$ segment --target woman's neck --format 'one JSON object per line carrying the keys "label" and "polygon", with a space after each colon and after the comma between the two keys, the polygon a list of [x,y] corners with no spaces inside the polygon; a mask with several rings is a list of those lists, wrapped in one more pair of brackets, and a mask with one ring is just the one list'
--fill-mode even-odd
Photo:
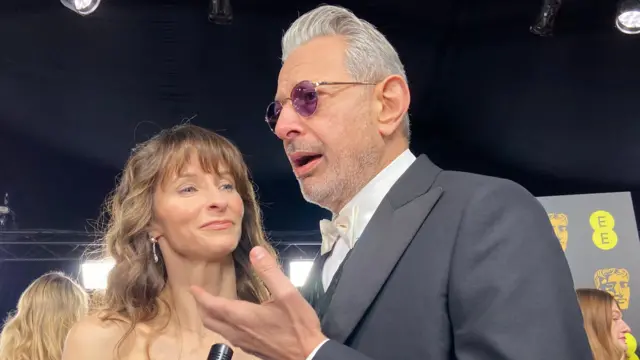
{"label": "woman's neck", "polygon": [[196,302],[189,290],[192,285],[199,286],[212,295],[232,299],[237,299],[236,274],[233,260],[230,255],[225,261],[213,263],[195,262],[184,259],[173,259],[165,262],[168,275],[167,285],[160,295],[171,307],[171,322],[179,331],[194,332],[200,335],[204,335],[206,331],[203,325]]}

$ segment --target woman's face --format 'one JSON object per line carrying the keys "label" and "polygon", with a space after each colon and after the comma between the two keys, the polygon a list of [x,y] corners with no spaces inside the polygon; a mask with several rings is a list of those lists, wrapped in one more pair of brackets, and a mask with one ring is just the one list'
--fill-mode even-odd
{"label": "woman's face", "polygon": [[181,173],[171,178],[157,188],[154,195],[154,220],[151,235],[157,239],[166,258],[168,252],[172,252],[183,258],[198,260],[220,260],[230,255],[237,246],[241,236],[244,211],[243,201],[235,186],[234,179],[225,168],[218,169],[218,174],[205,172],[200,165],[198,158],[194,155]]}
{"label": "woman's face", "polygon": [[612,327],[611,329],[613,338],[622,348],[626,350],[627,346],[625,338],[625,334],[630,332],[631,329],[629,327],[622,318],[622,313],[617,304],[613,301],[612,308]]}

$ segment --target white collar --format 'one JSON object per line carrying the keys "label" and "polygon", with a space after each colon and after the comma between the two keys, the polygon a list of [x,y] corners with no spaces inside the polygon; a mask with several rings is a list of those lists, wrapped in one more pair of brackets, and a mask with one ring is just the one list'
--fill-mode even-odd
{"label": "white collar", "polygon": [[[350,218],[351,227],[350,232],[353,236],[354,242],[359,238],[378,207],[384,198],[396,182],[413,163],[417,159],[408,148],[381,171],[347,203],[339,213],[339,215],[345,215]],[[353,210],[357,207],[357,211]],[[355,216],[355,219],[350,217]]]}

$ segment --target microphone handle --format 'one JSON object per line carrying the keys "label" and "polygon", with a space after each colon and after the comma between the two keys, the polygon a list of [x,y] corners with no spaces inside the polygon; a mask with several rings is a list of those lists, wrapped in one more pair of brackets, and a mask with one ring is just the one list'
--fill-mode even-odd
{"label": "microphone handle", "polygon": [[233,354],[233,350],[228,346],[224,344],[220,343],[215,343],[211,348],[207,360],[232,360]]}

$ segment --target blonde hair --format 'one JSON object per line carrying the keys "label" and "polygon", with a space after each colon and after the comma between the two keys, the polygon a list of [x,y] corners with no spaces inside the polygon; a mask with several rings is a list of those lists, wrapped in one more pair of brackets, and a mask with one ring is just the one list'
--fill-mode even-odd
{"label": "blonde hair", "polygon": [[618,360],[622,358],[624,351],[614,340],[611,332],[613,321],[612,306],[616,302],[613,296],[605,291],[594,289],[587,289],[586,288],[576,290],[584,321],[584,327],[587,334],[589,343],[595,360]]}
{"label": "blonde hair", "polygon": [[[105,215],[109,218],[103,239],[107,255],[115,259],[115,265],[110,273],[107,286],[101,299],[102,303],[100,314],[101,320],[124,320],[129,323],[128,329],[117,345],[118,350],[138,323],[148,322],[158,317],[161,302],[169,312],[169,305],[158,297],[168,281],[162,253],[158,252],[159,261],[154,263],[152,247],[147,231],[153,217],[153,197],[156,187],[169,177],[179,173],[188,163],[192,155],[196,155],[204,171],[215,173],[223,166],[230,172],[234,179],[245,208],[242,224],[242,233],[239,244],[232,254],[237,280],[237,295],[239,299],[255,303],[259,303],[269,298],[268,290],[251,267],[249,260],[249,251],[255,246],[263,246],[275,256],[275,252],[267,241],[262,225],[261,211],[248,173],[248,169],[239,150],[227,139],[211,131],[187,123],[161,132],[149,140],[137,146],[128,160],[116,188],[105,204]],[[150,344],[146,344],[148,353]]]}
{"label": "blonde hair", "polygon": [[17,311],[8,317],[0,336],[0,359],[7,360],[57,360],[61,359],[65,339],[70,329],[88,310],[88,298],[86,292],[72,279],[60,272],[52,272],[44,275],[32,282],[22,294],[17,305]]}

